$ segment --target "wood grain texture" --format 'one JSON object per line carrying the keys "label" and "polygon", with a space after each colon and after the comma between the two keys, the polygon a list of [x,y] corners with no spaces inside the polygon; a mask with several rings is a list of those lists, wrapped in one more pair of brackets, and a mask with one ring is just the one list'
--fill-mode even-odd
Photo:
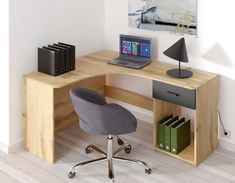
{"label": "wood grain texture", "polygon": [[178,154],[176,155],[161,149],[157,147],[154,149],[156,150],[163,153],[176,158],[188,163],[192,165],[196,165],[195,161],[194,160],[195,151],[194,150],[194,139],[192,136],[190,143],[190,145],[188,146],[182,151]]}
{"label": "wood grain texture", "polygon": [[106,76],[102,75],[103,76],[99,76],[83,79],[77,82],[62,88],[55,88],[54,91],[54,96],[55,124],[55,128],[56,132],[57,132],[72,125],[73,124],[77,123],[79,121],[78,118],[77,114],[74,112],[72,104],[69,93],[69,90],[72,88],[79,87],[83,87],[92,89],[97,91],[101,94],[104,95],[105,90],[105,86]]}
{"label": "wood grain texture", "polygon": [[32,153],[49,162],[52,163],[54,162],[54,97],[53,88],[48,85],[41,82],[36,81],[29,78],[25,78],[24,80],[25,96],[24,100],[25,110],[23,115],[24,123],[24,144],[27,149]]}
{"label": "wood grain texture", "polygon": [[143,96],[129,91],[114,87],[110,86],[106,86],[105,91],[105,96],[108,97],[128,103],[148,110],[153,111],[153,99],[148,97]]}
{"label": "wood grain texture", "polygon": [[46,75],[42,73],[36,72],[25,75],[25,76],[48,84],[55,88],[60,88],[78,81],[84,78],[100,75],[109,74],[115,74],[115,73],[127,75],[131,75],[143,77],[148,79],[161,81],[167,83],[186,88],[191,89],[195,89],[199,87],[208,81],[214,78],[217,74],[202,71],[194,69],[192,69],[193,73],[193,77],[185,79],[180,79],[169,77],[166,73],[167,70],[177,67],[178,66],[174,65],[157,61],[153,61],[150,65],[138,70],[136,69],[128,68],[107,64],[107,60],[113,59],[113,58],[117,57],[118,53],[110,51],[101,51],[96,53],[76,59],[76,70],[56,77]]}
{"label": "wood grain texture", "polygon": [[218,119],[217,115],[218,105],[218,77],[215,78],[204,85],[197,89],[196,94],[196,108],[195,127],[194,131],[195,137],[195,148],[196,154],[195,159],[196,165],[198,165],[210,155],[218,146]]}
{"label": "wood grain texture", "polygon": [[106,64],[107,60],[111,59],[117,56],[117,52],[103,51],[90,55],[79,58],[76,62],[76,70],[56,77],[37,72],[31,73],[24,76],[24,108],[23,112],[24,126],[24,135],[25,147],[31,152],[53,164],[54,162],[54,137],[55,133],[72,125],[78,122],[78,118],[73,109],[69,94],[70,88],[80,86],[94,89],[104,95],[119,100],[150,110],[154,111],[153,141],[154,149],[158,150],[157,143],[157,124],[162,118],[171,113],[176,114],[180,114],[180,106],[166,102],[142,96],[122,89],[106,86],[106,74],[117,74],[130,75],[147,78],[151,80],[155,80],[181,87],[189,89],[196,89],[196,104],[194,137],[191,145],[176,157],[192,164],[197,165],[204,160],[218,146],[217,131],[217,112],[218,88],[217,79],[218,75],[193,69],[193,77],[185,79],[172,78],[166,75],[166,71],[176,66],[159,62],[155,62],[139,70]]}
{"label": "wood grain texture", "polygon": [[74,112],[73,108],[69,94],[69,90],[74,87],[84,87],[93,89],[98,91],[99,93],[104,94],[105,90],[105,83],[106,79],[104,75],[83,79],[77,82],[67,86],[63,88],[54,88],[49,85],[43,83],[26,77],[24,79],[24,99],[25,97],[23,116],[24,136],[24,140],[25,146],[30,152],[51,163],[54,163],[54,134],[59,131],[72,125],[78,122],[78,116]]}

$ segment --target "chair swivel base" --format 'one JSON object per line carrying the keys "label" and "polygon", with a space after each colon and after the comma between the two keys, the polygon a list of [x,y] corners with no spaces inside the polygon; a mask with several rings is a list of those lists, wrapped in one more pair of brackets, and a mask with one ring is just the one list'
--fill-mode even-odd
{"label": "chair swivel base", "polygon": [[130,153],[132,148],[131,145],[127,144],[125,144],[123,145],[113,152],[112,149],[112,141],[113,137],[109,135],[108,140],[108,147],[107,154],[102,150],[98,147],[94,145],[88,145],[85,150],[86,154],[93,152],[91,151],[93,150],[100,153],[100,154],[104,156],[104,157],[91,160],[83,162],[76,164],[68,174],[68,177],[72,179],[73,178],[76,176],[76,168],[89,164],[104,161],[108,161],[108,175],[110,182],[111,183],[115,182],[114,181],[113,164],[113,160],[138,164],[144,166],[145,170],[145,173],[150,174],[151,174],[151,170],[148,165],[148,164],[143,161],[131,159],[123,158],[115,156],[117,154],[123,150],[128,154]]}

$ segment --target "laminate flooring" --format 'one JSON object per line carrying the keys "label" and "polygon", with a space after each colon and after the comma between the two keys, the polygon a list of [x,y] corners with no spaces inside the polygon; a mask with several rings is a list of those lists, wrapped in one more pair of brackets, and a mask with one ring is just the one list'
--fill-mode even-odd
{"label": "laminate flooring", "polygon": [[[129,183],[133,182],[138,183],[203,183],[228,183],[235,182],[235,153],[219,148],[213,153],[202,163],[197,168],[182,161],[161,153],[152,150],[152,125],[144,122],[139,121],[137,132],[130,134],[120,136],[124,141],[132,145],[132,151],[129,155],[124,152],[119,153],[117,156],[142,160],[148,163],[152,170],[152,174],[149,175],[144,173],[144,167],[133,164],[114,161],[114,174],[116,183]],[[40,159],[23,149],[8,155],[0,152],[0,183],[63,183],[67,182],[76,183],[102,183],[109,182],[107,176],[108,170],[106,161],[101,163],[93,164],[79,168],[77,176],[73,179],[68,179],[67,174],[74,164],[78,162],[100,157],[98,153],[93,152],[86,155],[84,151],[87,144],[95,144],[106,150],[107,141],[106,137],[87,134],[80,129],[77,124],[56,134],[55,152],[56,158],[56,163],[52,165]],[[118,146],[116,142],[116,138],[114,138],[114,149]]]}

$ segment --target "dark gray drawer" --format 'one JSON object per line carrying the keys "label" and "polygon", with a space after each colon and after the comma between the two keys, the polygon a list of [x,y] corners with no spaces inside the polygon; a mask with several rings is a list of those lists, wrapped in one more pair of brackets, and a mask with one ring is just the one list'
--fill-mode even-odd
{"label": "dark gray drawer", "polygon": [[196,109],[196,91],[194,90],[187,89],[172,85],[157,81],[153,81],[153,97],[158,99],[166,101],[183,106],[188,107],[186,108]]}

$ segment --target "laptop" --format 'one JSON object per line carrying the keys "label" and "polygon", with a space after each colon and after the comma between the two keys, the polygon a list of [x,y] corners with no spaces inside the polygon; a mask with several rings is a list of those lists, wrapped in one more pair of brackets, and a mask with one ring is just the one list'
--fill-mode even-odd
{"label": "laptop", "polygon": [[147,65],[151,63],[152,52],[151,43],[151,39],[147,38],[133,36],[127,35],[120,35],[120,56],[112,60],[109,60],[108,63],[111,64],[127,67],[138,69],[142,68]]}

